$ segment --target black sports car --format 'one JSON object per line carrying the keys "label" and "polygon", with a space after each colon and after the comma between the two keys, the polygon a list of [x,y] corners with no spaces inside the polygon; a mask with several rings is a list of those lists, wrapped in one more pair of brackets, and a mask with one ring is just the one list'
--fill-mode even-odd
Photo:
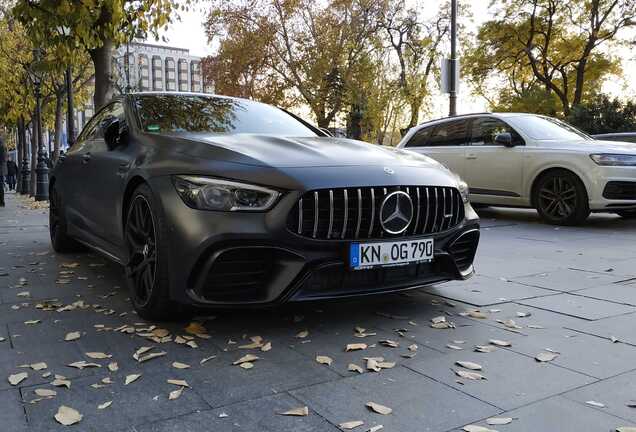
{"label": "black sports car", "polygon": [[402,290],[438,282],[469,277],[479,238],[478,217],[467,201],[467,185],[434,160],[413,153],[330,136],[288,112],[261,103],[229,97],[183,93],[139,93],[118,98],[98,111],[81,133],[75,145],[56,164],[50,180],[50,229],[53,248],[59,252],[72,251],[81,243],[124,265],[133,304],[140,316],[150,319],[170,318],[177,304],[220,306],[243,305],[271,305],[283,302],[362,295]]}

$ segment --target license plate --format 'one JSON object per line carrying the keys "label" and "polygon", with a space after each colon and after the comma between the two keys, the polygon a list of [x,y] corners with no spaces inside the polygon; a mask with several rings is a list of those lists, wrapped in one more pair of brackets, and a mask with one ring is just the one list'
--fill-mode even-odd
{"label": "license plate", "polygon": [[434,256],[433,239],[415,240],[391,242],[365,243],[354,243],[350,244],[350,267],[354,269],[360,269],[378,266],[391,266],[422,262],[432,261]]}

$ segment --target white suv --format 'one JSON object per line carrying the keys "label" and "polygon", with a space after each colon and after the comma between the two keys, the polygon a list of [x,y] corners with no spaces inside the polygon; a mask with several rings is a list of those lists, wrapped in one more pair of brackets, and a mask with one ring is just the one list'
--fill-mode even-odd
{"label": "white suv", "polygon": [[469,184],[471,201],[475,204],[520,207],[534,207],[546,222],[562,225],[571,225],[583,222],[591,212],[613,212],[627,218],[636,218],[636,144],[595,140],[572,126],[551,117],[519,113],[485,113],[465,115],[426,122],[411,129],[398,145],[398,147],[424,154],[437,160],[462,177]]}

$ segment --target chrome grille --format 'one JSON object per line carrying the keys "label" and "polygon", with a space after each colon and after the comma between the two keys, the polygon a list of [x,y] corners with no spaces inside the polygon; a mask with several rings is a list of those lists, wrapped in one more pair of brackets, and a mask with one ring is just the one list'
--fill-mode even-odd
{"label": "chrome grille", "polygon": [[[311,191],[304,194],[293,208],[288,219],[288,229],[295,233],[306,237],[318,239],[367,239],[389,237],[399,237],[437,233],[446,231],[458,225],[464,218],[464,207],[462,199],[457,189],[450,187],[424,186],[390,186],[384,187],[340,188]],[[384,232],[379,221],[381,205],[386,195],[399,190],[406,192],[411,198],[413,205],[413,216],[409,225],[404,233],[395,236]]]}

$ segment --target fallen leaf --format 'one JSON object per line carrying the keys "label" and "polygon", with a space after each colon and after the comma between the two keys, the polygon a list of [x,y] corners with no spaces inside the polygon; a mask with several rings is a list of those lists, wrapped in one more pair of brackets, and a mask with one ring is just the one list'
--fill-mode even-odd
{"label": "fallen leaf", "polygon": [[266,352],[271,350],[272,346],[271,342],[267,342],[261,348],[261,350],[262,352]]}
{"label": "fallen leaf", "polygon": [[18,385],[19,383],[28,378],[28,373],[26,372],[21,372],[21,373],[10,375],[8,378],[9,383],[14,386]]}
{"label": "fallen leaf", "polygon": [[307,416],[309,413],[308,406],[303,406],[305,407],[302,407],[291,409],[287,411],[279,413],[280,415],[291,416]]}
{"label": "fallen leaf", "polygon": [[117,362],[112,362],[108,364],[108,367],[109,371],[114,372],[115,372],[119,369],[118,364]]}
{"label": "fallen leaf", "polygon": [[174,400],[179,398],[181,395],[183,391],[184,387],[180,387],[180,388],[169,393],[168,399],[170,400]]}
{"label": "fallen leaf", "polygon": [[355,364],[351,363],[348,366],[348,370],[360,373],[363,373],[364,371],[361,367]]}
{"label": "fallen leaf", "polygon": [[368,358],[367,360],[367,364],[366,366],[368,370],[373,370],[371,371],[379,372],[381,371],[381,367],[379,365],[380,361],[379,361],[375,358]]}
{"label": "fallen leaf", "polygon": [[52,383],[51,381],[51,385],[58,387],[62,387],[63,386],[67,388],[70,388],[71,384],[71,381],[64,378],[56,378]]}
{"label": "fallen leaf", "polygon": [[214,356],[207,357],[201,360],[200,363],[201,364],[203,364],[207,362],[212,359],[216,358],[216,355],[212,355]]}
{"label": "fallen leaf", "polygon": [[528,317],[532,315],[530,312],[518,312],[516,313],[517,317],[522,318]]}
{"label": "fallen leaf", "polygon": [[47,364],[44,362],[37,362],[39,363],[34,363],[30,365],[31,369],[35,371],[43,370],[48,368]]}
{"label": "fallen leaf", "polygon": [[78,331],[74,332],[70,332],[66,334],[64,340],[67,341],[73,341],[79,339],[81,336],[80,332]]}
{"label": "fallen leaf", "polygon": [[381,345],[393,348],[397,348],[399,347],[399,343],[395,341],[386,339],[388,340],[383,340],[378,342],[381,344]]}
{"label": "fallen leaf", "polygon": [[244,356],[232,363],[234,365],[239,365],[243,363],[252,362],[259,359],[260,358],[252,354],[248,354]]}
{"label": "fallen leaf", "polygon": [[296,337],[299,338],[306,338],[309,334],[308,330],[304,330],[296,334]]}
{"label": "fallen leaf", "polygon": [[559,354],[554,352],[542,351],[544,352],[541,352],[535,356],[535,360],[539,362],[549,362],[555,359],[559,356]]}
{"label": "fallen leaf", "polygon": [[382,430],[384,428],[383,425],[377,425],[368,429],[367,432],[376,432]]}
{"label": "fallen leaf", "polygon": [[47,389],[43,389],[39,388],[34,391],[37,396],[44,397],[53,397],[57,395],[57,393],[55,390]]}
{"label": "fallen leaf", "polygon": [[510,424],[513,420],[513,418],[507,417],[494,417],[486,419],[486,423],[489,425],[505,425]]}
{"label": "fallen leaf", "polygon": [[187,369],[191,367],[190,365],[176,361],[172,363],[172,366],[177,369]]}
{"label": "fallen leaf", "polygon": [[482,312],[478,310],[471,310],[467,312],[467,315],[470,317],[478,319],[486,319],[488,318],[487,315]]}
{"label": "fallen leaf", "polygon": [[460,377],[472,380],[486,380],[486,377],[479,373],[475,372],[468,371],[462,370],[455,370],[455,374]]}
{"label": "fallen leaf", "polygon": [[346,430],[350,430],[360,426],[364,424],[364,422],[362,421],[351,421],[347,422],[341,423],[337,426],[342,429]]}
{"label": "fallen leaf", "polygon": [[436,324],[444,322],[446,322],[446,317],[444,316],[438,316],[431,319],[431,321],[432,323]]}
{"label": "fallen leaf", "polygon": [[484,353],[488,353],[492,352],[496,350],[496,348],[495,346],[487,345],[477,345],[476,347],[475,345],[474,351]]}
{"label": "fallen leaf", "polygon": [[142,374],[131,374],[126,376],[124,385],[127,385],[137,380],[141,375]]}
{"label": "fallen leaf", "polygon": [[497,432],[497,431],[484,427],[476,425],[467,425],[463,427],[463,431],[468,432]]}
{"label": "fallen leaf", "polygon": [[168,378],[167,383],[174,385],[180,386],[182,387],[186,387],[190,388],[190,385],[185,380],[173,379],[169,379]]}
{"label": "fallen leaf", "polygon": [[393,410],[390,408],[374,402],[367,402],[366,406],[370,409],[375,412],[383,415],[387,415],[391,414]]}
{"label": "fallen leaf", "polygon": [[207,334],[207,330],[201,323],[195,322],[191,322],[185,329],[186,333],[192,334],[197,336],[199,335],[203,335]]}
{"label": "fallen leaf", "polygon": [[436,329],[448,329],[455,328],[455,326],[453,323],[446,321],[443,322],[430,324],[430,327]]}
{"label": "fallen leaf", "polygon": [[359,350],[363,350],[367,349],[367,344],[361,343],[356,343],[352,344],[348,344],[346,347],[345,351],[347,352]]}
{"label": "fallen leaf", "polygon": [[240,367],[247,370],[248,369],[250,369],[254,367],[254,364],[251,362],[244,362],[237,365]]}
{"label": "fallen leaf", "polygon": [[618,427],[615,432],[636,432],[636,427]]}
{"label": "fallen leaf", "polygon": [[467,361],[456,361],[455,363],[460,366],[467,369],[474,370],[482,370],[482,366],[476,363],[471,362]]}
{"label": "fallen leaf", "polygon": [[450,344],[447,344],[446,347],[450,349],[457,350],[462,350],[463,348],[459,346]]}
{"label": "fallen leaf", "polygon": [[625,406],[632,408],[636,408],[636,400],[631,400],[625,404],[627,405]]}
{"label": "fallen leaf", "polygon": [[76,368],[81,370],[85,368],[94,367],[101,367],[101,365],[96,363],[87,362],[83,360],[81,361],[75,362],[67,365],[67,366]]}
{"label": "fallen leaf", "polygon": [[606,406],[603,403],[591,400],[587,401],[585,403],[591,406],[597,407],[599,408],[603,408]]}
{"label": "fallen leaf", "polygon": [[102,352],[88,352],[84,354],[91,359],[108,359],[112,357],[112,355],[106,354]]}
{"label": "fallen leaf", "polygon": [[330,357],[326,356],[325,356],[320,355],[316,356],[316,361],[321,364],[331,365],[333,360]]}
{"label": "fallen leaf", "polygon": [[83,416],[76,410],[72,408],[62,405],[58,410],[54,417],[59,423],[65,426],[69,426],[77,423],[81,421]]}
{"label": "fallen leaf", "polygon": [[523,327],[518,325],[515,321],[511,319],[506,319],[508,320],[498,320],[496,321],[502,324],[506,327],[511,329],[515,329],[515,330],[523,328]]}
{"label": "fallen leaf", "polygon": [[37,324],[41,322],[41,320],[37,319],[35,320],[29,320],[24,322],[25,325],[33,325]]}
{"label": "fallen leaf", "polygon": [[107,408],[111,406],[112,405],[112,401],[108,401],[103,403],[99,405],[98,405],[97,409],[102,410]]}
{"label": "fallen leaf", "polygon": [[492,339],[488,342],[491,344],[497,346],[504,347],[508,347],[512,346],[511,342],[507,341],[500,340],[494,339]]}

